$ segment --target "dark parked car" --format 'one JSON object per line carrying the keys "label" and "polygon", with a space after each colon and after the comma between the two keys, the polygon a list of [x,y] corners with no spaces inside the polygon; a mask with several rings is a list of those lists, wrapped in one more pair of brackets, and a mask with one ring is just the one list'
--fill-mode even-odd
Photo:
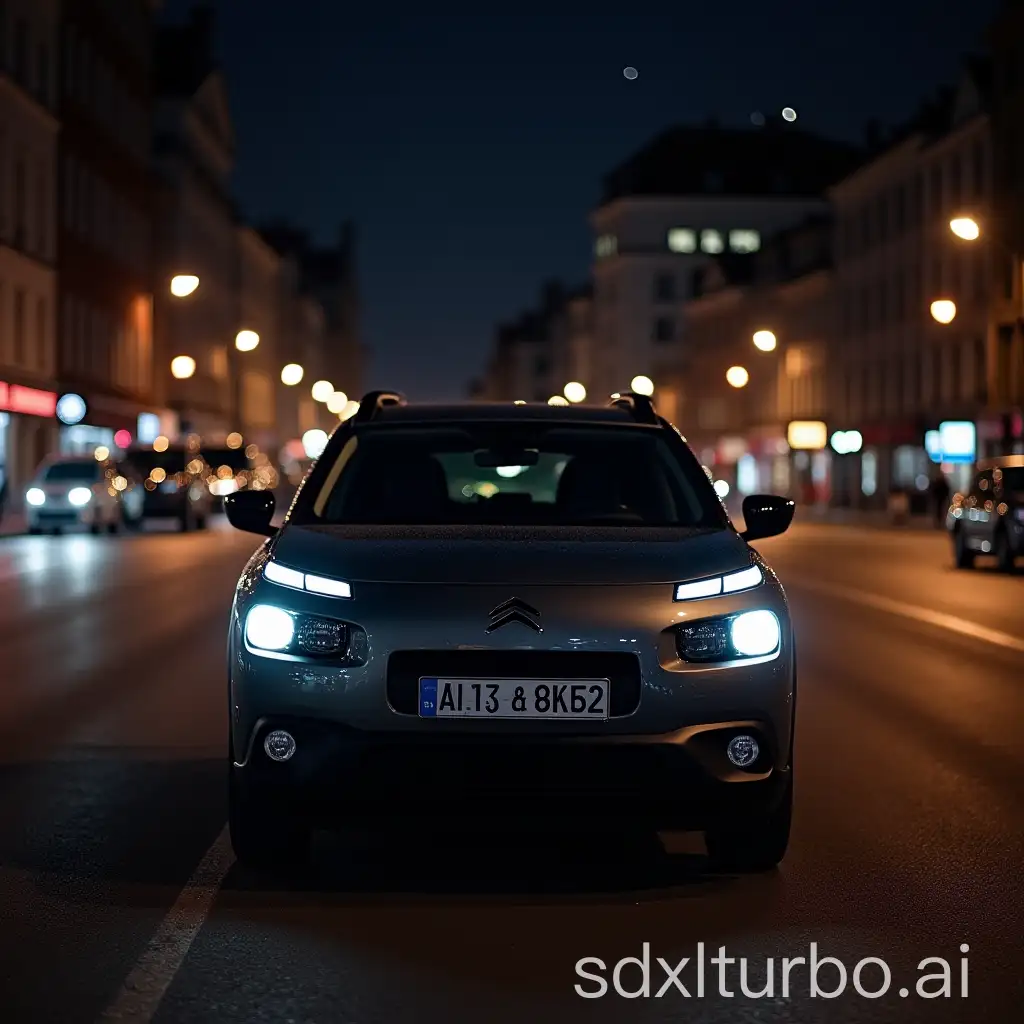
{"label": "dark parked car", "polygon": [[947,517],[947,527],[952,536],[956,566],[965,569],[973,568],[977,555],[994,555],[1001,570],[1012,571],[1016,558],[1024,554],[1024,454],[990,459],[979,463],[969,492],[954,494]]}

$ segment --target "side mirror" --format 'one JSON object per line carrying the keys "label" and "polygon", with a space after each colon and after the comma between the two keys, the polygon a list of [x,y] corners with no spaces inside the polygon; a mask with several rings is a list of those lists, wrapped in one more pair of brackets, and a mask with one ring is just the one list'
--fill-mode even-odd
{"label": "side mirror", "polygon": [[795,512],[795,502],[791,499],[775,495],[750,495],[743,499],[742,510],[746,528],[741,535],[747,542],[781,535],[788,529],[792,522]]}
{"label": "side mirror", "polygon": [[270,525],[275,509],[275,499],[272,492],[266,491],[245,490],[226,496],[224,500],[225,511],[228,519],[232,526],[240,530],[265,536],[274,536],[277,532],[277,528]]}

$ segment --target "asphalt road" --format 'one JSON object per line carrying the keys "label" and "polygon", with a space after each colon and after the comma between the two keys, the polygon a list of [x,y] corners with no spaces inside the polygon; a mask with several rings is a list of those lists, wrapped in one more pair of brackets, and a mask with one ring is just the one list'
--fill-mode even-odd
{"label": "asphalt road", "polygon": [[[548,1021],[841,1022],[1020,1022],[1024,996],[1024,576],[956,572],[941,536],[800,525],[762,548],[788,586],[799,634],[800,691],[795,832],[790,854],[777,874],[736,879],[708,876],[697,837],[628,842],[617,837],[406,834],[323,840],[308,875],[271,883],[234,866],[224,840],[225,622],[234,579],[256,540],[220,529],[193,536],[11,538],[0,542],[0,996],[5,1024],[116,1020],[250,1024],[254,1022]],[[807,969],[794,969],[789,999],[782,996],[780,957],[809,956],[811,942],[852,969],[865,957],[881,957],[892,971],[891,991],[875,1000],[848,990],[836,999],[810,998]],[[667,976],[657,962],[697,956],[697,943],[750,959],[749,988],[762,988],[766,957],[776,957],[774,998],[719,997],[718,967],[707,965],[705,996],[699,999],[693,959],[678,975],[691,997],[672,987],[656,998]],[[652,966],[650,997],[583,999],[574,993],[576,961],[640,956],[647,942]],[[925,999],[916,994],[919,961],[940,956],[952,965],[951,998]],[[882,984],[877,963],[859,976],[867,991]],[[640,985],[635,965],[620,976],[627,991]],[[726,989],[739,993],[739,967],[729,965]],[[831,990],[839,974],[823,966],[818,980]],[[968,995],[961,995],[961,958],[967,959]]]}

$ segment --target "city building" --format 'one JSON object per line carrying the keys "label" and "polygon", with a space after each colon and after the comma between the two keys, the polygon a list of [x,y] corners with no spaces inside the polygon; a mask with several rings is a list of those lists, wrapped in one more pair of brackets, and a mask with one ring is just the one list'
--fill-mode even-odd
{"label": "city building", "polygon": [[255,229],[241,224],[237,230],[239,269],[239,329],[233,341],[237,416],[235,424],[247,444],[255,443],[260,450],[276,453],[285,439],[279,435],[277,396],[281,367],[290,360],[290,338],[282,331],[281,278],[285,270],[280,256]]}
{"label": "city building", "polygon": [[593,345],[589,362],[590,379],[583,381],[591,390],[603,393],[625,389],[636,374],[651,376],[665,347],[686,343],[685,301],[692,293],[695,272],[720,255],[756,253],[765,237],[828,209],[824,190],[855,166],[859,155],[854,147],[812,135],[788,123],[772,121],[761,128],[679,127],[666,131],[606,177],[601,205],[590,216],[595,239]]}
{"label": "city building", "polygon": [[[837,223],[836,269],[839,331],[828,353],[830,430],[860,432],[862,449],[841,456],[840,501],[868,506],[885,504],[891,491],[925,492],[937,469],[926,448],[928,435],[944,421],[976,422],[982,450],[995,431],[988,423],[989,398],[998,377],[990,336],[990,246],[957,238],[950,222],[968,210],[986,207],[991,195],[991,140],[986,105],[988,76],[985,62],[969,62],[957,89],[945,90],[873,158],[830,190]],[[962,484],[966,467],[947,467],[954,484]]]}
{"label": "city building", "polygon": [[695,295],[685,303],[686,343],[667,346],[664,359],[652,368],[659,382],[658,411],[678,426],[716,481],[720,493],[737,497],[758,492],[786,493],[806,503],[828,501],[830,477],[828,456],[824,452],[804,450],[808,433],[822,434],[827,413],[827,352],[835,331],[835,286],[832,259],[833,226],[830,217],[816,214],[802,223],[765,238],[757,253],[720,255],[696,276]]}
{"label": "city building", "polygon": [[497,327],[494,348],[482,378],[473,384],[471,392],[478,400],[543,402],[562,394],[567,382],[582,382],[589,355],[591,332],[589,287],[569,292],[559,281],[549,281],[542,288],[537,307],[523,312],[514,320]]}
{"label": "city building", "polygon": [[370,353],[361,341],[360,300],[356,258],[357,235],[355,225],[349,220],[339,228],[337,245],[319,246],[313,243],[306,232],[283,223],[267,225],[261,233],[281,254],[292,258],[297,272],[296,285],[301,293],[319,304],[323,312],[323,358],[320,363],[324,377],[347,395],[356,398],[362,393]]}
{"label": "city building", "polygon": [[215,443],[241,428],[241,361],[251,354],[239,351],[235,344],[238,333],[247,329],[241,304],[240,220],[231,194],[230,179],[235,157],[235,142],[224,78],[215,62],[213,10],[205,5],[194,10],[188,22],[160,27],[156,44],[156,86],[154,156],[157,179],[155,295],[156,377],[161,402],[175,411],[180,431],[197,433]]}
{"label": "city building", "polygon": [[1024,37],[1024,0],[1005,0],[990,30],[989,49],[992,57],[991,122],[993,154],[991,203],[977,211],[982,233],[991,248],[995,272],[993,302],[993,324],[990,342],[995,354],[991,399],[993,417],[999,420],[998,438],[988,438],[989,445],[1002,452],[1024,452],[1024,239],[1024,72],[1020,42]]}
{"label": "city building", "polygon": [[60,141],[59,146],[58,260],[60,300],[58,314],[58,375],[61,392],[73,395],[60,442],[65,450],[82,451],[135,437],[141,423],[157,415],[153,390],[152,231],[152,182],[150,172],[153,62],[152,33],[155,3],[150,0],[66,0],[61,5],[59,80]]}
{"label": "city building", "polygon": [[55,325],[56,321],[56,216],[58,131],[56,65],[58,53],[58,0],[10,0],[0,5],[0,489],[6,486],[7,508],[20,506],[23,489],[41,459],[57,446]]}

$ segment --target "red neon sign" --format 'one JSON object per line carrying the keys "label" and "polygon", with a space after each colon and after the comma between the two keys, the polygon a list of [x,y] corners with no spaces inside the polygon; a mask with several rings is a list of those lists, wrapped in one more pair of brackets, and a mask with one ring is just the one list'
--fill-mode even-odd
{"label": "red neon sign", "polygon": [[19,385],[14,385],[0,381],[0,408],[11,412],[44,417],[53,417],[56,411],[57,393]]}

